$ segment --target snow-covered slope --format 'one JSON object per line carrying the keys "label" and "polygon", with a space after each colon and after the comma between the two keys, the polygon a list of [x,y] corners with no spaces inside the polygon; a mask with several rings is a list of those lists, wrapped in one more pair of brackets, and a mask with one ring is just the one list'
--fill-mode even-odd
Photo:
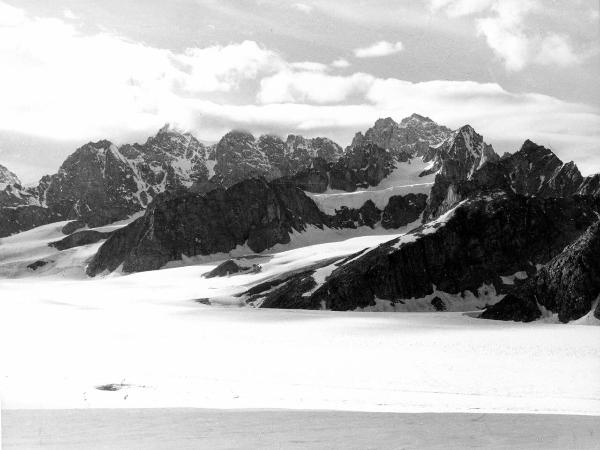
{"label": "snow-covered slope", "polygon": [[[200,277],[212,264],[85,281],[52,279],[0,280],[0,318],[0,389],[4,408],[79,408],[152,407],[275,408],[384,411],[538,412],[600,415],[600,387],[596,381],[600,365],[600,328],[573,325],[521,324],[478,320],[458,313],[422,313],[388,314],[376,313],[278,310],[209,307],[191,300],[209,295],[230,293],[260,274],[233,276],[209,281]],[[295,259],[290,253],[286,259],[291,265]]]}
{"label": "snow-covered slope", "polygon": [[366,201],[371,200],[379,209],[383,210],[392,196],[422,193],[428,196],[435,178],[435,172],[422,176],[420,175],[432,168],[432,163],[423,162],[422,158],[415,157],[404,161],[395,162],[395,169],[376,186],[372,186],[365,188],[360,188],[353,192],[331,189],[319,194],[306,193],[318,204],[321,210],[327,214],[333,214],[343,206],[356,209],[360,208]]}
{"label": "snow-covered slope", "polygon": [[[89,259],[93,256],[104,241],[102,240],[96,243],[72,248],[61,251],[49,244],[59,241],[66,237],[62,230],[70,221],[61,221],[42,226],[4,238],[0,238],[0,279],[12,278],[53,277],[58,278],[77,279],[88,278],[85,274],[85,267]],[[106,232],[113,231],[126,225],[139,215],[135,215],[130,218],[103,227],[91,228],[97,231]]]}

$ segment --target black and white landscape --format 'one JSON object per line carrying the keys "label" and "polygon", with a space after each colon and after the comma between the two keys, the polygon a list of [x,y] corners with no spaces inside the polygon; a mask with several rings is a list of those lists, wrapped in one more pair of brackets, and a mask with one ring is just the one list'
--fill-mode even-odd
{"label": "black and white landscape", "polygon": [[[403,56],[410,43],[381,41],[342,52],[333,63],[300,60],[256,42],[174,50],[189,24],[184,19],[168,50],[108,31],[90,32],[83,18],[116,13],[112,5],[64,5],[57,18],[34,1],[26,8],[0,0],[0,37],[31,36],[22,46],[0,44],[0,60],[12,64],[4,77],[18,87],[17,71],[36,75],[24,53],[48,66],[47,78],[67,71],[44,60],[63,53],[43,48],[40,38],[60,39],[65,52],[109,42],[122,65],[99,73],[127,78],[119,104],[112,77],[89,76],[89,86],[82,80],[97,63],[78,68],[74,91],[95,85],[118,110],[111,118],[98,91],[88,94],[98,105],[89,112],[77,95],[66,94],[55,114],[74,123],[68,131],[31,99],[27,114],[10,98],[0,118],[12,114],[0,128],[0,390],[6,448],[133,448],[137,439],[120,428],[125,424],[143,435],[143,448],[366,448],[440,448],[444,447],[593,448],[599,437],[592,421],[600,415],[600,172],[597,85],[591,86],[589,100],[568,91],[567,66],[585,85],[598,58],[596,41],[585,54],[561,33],[532,38],[524,27],[541,12],[538,2],[446,1],[415,6],[373,2],[371,16],[386,33],[401,35],[410,25],[385,21],[386,8],[445,24],[431,39],[432,59],[443,35],[489,43],[490,58],[515,93],[487,80],[410,82],[394,78],[377,64]],[[256,32],[287,9],[295,29],[273,28],[276,36],[311,30],[310,19],[358,27],[368,36],[374,27],[354,4],[341,18],[329,10],[335,2],[289,3],[260,2],[261,20],[243,3],[176,2],[180,12],[212,11],[212,19],[250,17],[247,28]],[[253,436],[253,430],[277,421],[312,430],[304,435],[274,427],[270,435]],[[553,88],[536,83],[530,92],[516,93],[550,67],[556,68]],[[48,121],[26,133],[17,122],[36,116]],[[507,51],[493,38],[504,32],[516,39]],[[455,20],[478,29],[469,39],[455,28]],[[55,161],[58,169],[36,178],[46,161]],[[64,421],[79,425],[80,435],[63,428]],[[588,10],[576,1],[572,19]],[[94,439],[94,422],[108,432]],[[55,81],[59,92],[69,92],[68,83]],[[381,431],[395,421],[399,434]],[[518,49],[518,39],[526,40],[527,56]],[[561,13],[563,6],[553,5],[547,17]],[[357,434],[339,434],[347,422]],[[63,106],[82,107],[77,118]],[[223,434],[203,432],[222,425]],[[309,411],[323,418],[316,427]],[[133,32],[117,20],[114,28]],[[128,60],[140,56],[140,68]],[[451,76],[435,68],[441,80]],[[586,40],[585,26],[576,39]]]}

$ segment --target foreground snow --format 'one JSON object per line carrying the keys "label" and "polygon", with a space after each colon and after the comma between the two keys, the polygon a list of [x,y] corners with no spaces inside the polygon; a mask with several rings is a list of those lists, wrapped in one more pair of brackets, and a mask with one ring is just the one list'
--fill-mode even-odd
{"label": "foreground snow", "polygon": [[231,449],[235,448],[256,449],[317,449],[332,448],[355,449],[445,449],[449,448],[526,449],[597,449],[597,418],[588,416],[485,414],[404,414],[325,411],[165,409],[87,410],[48,410],[6,411],[3,418],[4,442],[5,449],[115,449]]}
{"label": "foreground snow", "polygon": [[324,409],[399,412],[405,411],[528,412],[600,414],[600,386],[596,380],[600,369],[600,327],[543,324],[520,324],[478,320],[459,313],[338,313],[321,311],[267,310],[210,307],[185,299],[202,284],[199,267],[161,271],[175,276],[162,278],[153,273],[88,282],[15,280],[0,283],[0,351],[2,355],[0,386],[3,408],[68,408],[163,407]]}
{"label": "foreground snow", "polygon": [[[537,412],[577,414],[600,414],[600,347],[600,327],[546,323],[522,324],[479,320],[461,312],[411,313],[258,310],[246,307],[237,295],[259,282],[334,257],[346,256],[385,242],[415,225],[391,234],[383,230],[312,230],[294,235],[291,243],[251,259],[263,267],[260,273],[205,279],[202,275],[220,262],[190,258],[163,270],[125,276],[118,274],[85,280],[82,267],[97,244],[59,253],[46,243],[61,237],[61,224],[53,224],[0,241],[0,395],[3,408],[129,408],[140,407],[283,408],[402,412]],[[27,263],[44,256],[54,262],[35,272],[21,273]],[[321,284],[333,267],[325,266],[314,275]],[[444,298],[453,310],[465,307]],[[207,306],[196,301],[207,298],[216,306]],[[389,310],[385,301],[378,310]],[[414,307],[432,307],[423,302]],[[467,307],[478,306],[474,299]]]}

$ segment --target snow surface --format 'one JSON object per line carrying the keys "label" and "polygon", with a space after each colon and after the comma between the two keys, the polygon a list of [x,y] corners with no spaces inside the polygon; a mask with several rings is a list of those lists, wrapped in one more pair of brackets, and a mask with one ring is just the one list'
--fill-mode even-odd
{"label": "snow surface", "polygon": [[[290,244],[259,255],[262,272],[206,279],[200,275],[214,268],[220,261],[183,260],[180,266],[125,276],[117,274],[85,280],[82,265],[98,244],[57,252],[46,244],[62,236],[60,222],[0,240],[0,399],[4,408],[122,408],[145,407],[276,408],[412,412],[537,412],[600,415],[600,386],[597,376],[600,370],[600,327],[555,324],[540,322],[526,324],[480,320],[459,312],[396,313],[265,310],[242,307],[238,295],[257,283],[330,258],[342,257],[376,246],[410,229],[384,234],[384,230],[350,230],[354,237],[338,230],[312,230],[294,235]],[[40,274],[18,275],[24,264],[41,257],[54,259],[56,264]],[[325,280],[331,267],[324,267],[314,275],[319,284]],[[212,307],[195,300],[211,298]],[[445,297],[450,309],[461,308]],[[114,390],[97,389],[110,384]],[[476,306],[466,301],[465,308]]]}
{"label": "snow surface", "polygon": [[74,449],[176,449],[180,450],[203,449],[341,449],[350,450],[381,449],[434,449],[438,450],[476,448],[503,450],[508,449],[587,449],[598,448],[597,418],[586,416],[545,415],[535,414],[408,414],[326,411],[181,409],[127,409],[115,410],[81,409],[52,411],[38,410],[5,411],[3,415],[4,444],[6,448],[57,450]]}
{"label": "snow surface", "polygon": [[[47,245],[67,237],[61,230],[70,221],[61,221],[42,226],[4,238],[0,238],[0,278],[10,278],[52,276],[62,278],[85,278],[85,271],[86,261],[94,255],[105,240],[97,243],[61,251]],[[140,212],[133,215],[129,218],[109,225],[95,228],[93,230],[106,232],[113,231],[126,225],[144,213]],[[47,261],[46,265],[39,268],[35,271],[27,268],[28,265],[39,260]]]}
{"label": "snow surface", "polygon": [[372,200],[379,209],[383,210],[392,196],[422,193],[428,195],[434,182],[435,174],[419,177],[423,171],[431,168],[432,164],[424,162],[417,157],[406,162],[396,162],[396,169],[378,185],[352,192],[329,189],[324,193],[318,194],[307,193],[315,202],[324,213],[332,215],[343,206],[350,208],[359,209],[367,200]]}

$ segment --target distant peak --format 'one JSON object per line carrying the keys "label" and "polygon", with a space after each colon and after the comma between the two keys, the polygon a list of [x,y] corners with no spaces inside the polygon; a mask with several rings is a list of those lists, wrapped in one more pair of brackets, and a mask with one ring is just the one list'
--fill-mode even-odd
{"label": "distant peak", "polygon": [[409,118],[411,119],[415,119],[420,121],[429,122],[433,122],[433,120],[426,116],[421,115],[417,113],[413,113]]}
{"label": "distant peak", "polygon": [[397,125],[397,121],[396,123],[391,117],[387,117],[385,118],[380,118],[375,122],[375,126],[377,127],[380,126],[384,126]]}
{"label": "distant peak", "polygon": [[170,123],[166,123],[163,127],[158,130],[157,136],[163,134],[178,134],[183,135],[188,133],[183,130],[183,129],[173,125]]}
{"label": "distant peak", "polygon": [[0,188],[2,188],[2,185],[11,185],[16,184],[20,185],[21,183],[19,179],[16,174],[15,174],[3,165],[0,165]]}
{"label": "distant peak", "polygon": [[459,128],[458,132],[465,132],[470,134],[475,133],[475,131],[473,127],[471,125],[467,124]]}
{"label": "distant peak", "polygon": [[401,126],[407,126],[413,124],[422,124],[429,123],[436,124],[433,120],[428,117],[415,113],[414,113],[407,117],[403,118],[401,122]]}

